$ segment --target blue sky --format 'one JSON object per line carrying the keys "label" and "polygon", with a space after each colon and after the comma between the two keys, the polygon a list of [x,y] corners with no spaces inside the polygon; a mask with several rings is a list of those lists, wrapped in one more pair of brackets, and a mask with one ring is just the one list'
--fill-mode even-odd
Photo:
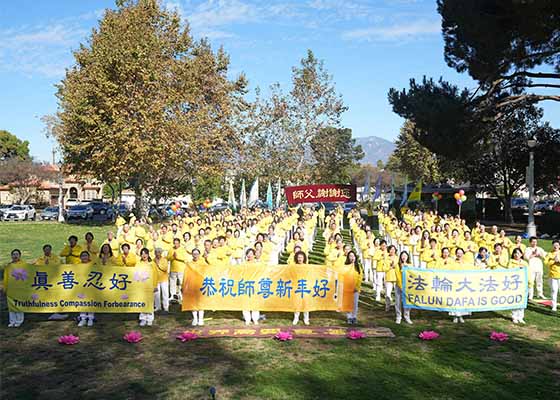
{"label": "blue sky", "polygon": [[[312,49],[318,58],[323,59],[349,109],[343,116],[343,125],[352,129],[355,137],[375,135],[394,141],[403,120],[392,112],[387,100],[388,88],[406,88],[411,77],[420,79],[425,75],[437,78],[441,76],[461,86],[475,87],[466,74],[458,74],[446,65],[443,58],[443,43],[435,0],[271,0],[267,1],[237,0],[165,0],[163,6],[178,10],[184,20],[188,20],[195,38],[208,37],[216,48],[222,44],[231,58],[231,74],[245,72],[253,89],[257,86],[264,88],[277,81],[288,91],[292,68],[305,55],[308,48]],[[0,129],[5,129],[29,141],[32,155],[41,160],[50,160],[53,144],[45,137],[40,117],[56,111],[55,84],[63,78],[65,68],[73,64],[72,50],[85,41],[91,29],[95,27],[105,8],[114,7],[114,1],[100,0],[1,1],[0,8],[0,86],[3,90],[0,99]],[[560,127],[560,110],[557,104],[544,104],[546,120],[556,127]]]}

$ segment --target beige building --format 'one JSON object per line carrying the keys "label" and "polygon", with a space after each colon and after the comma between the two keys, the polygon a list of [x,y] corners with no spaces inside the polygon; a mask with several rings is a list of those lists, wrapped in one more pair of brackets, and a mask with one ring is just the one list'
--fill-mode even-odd
{"label": "beige building", "polygon": [[[58,205],[59,185],[56,178],[52,178],[48,180],[37,181],[36,183],[23,186],[16,184],[0,185],[0,204],[11,204],[18,203],[33,204]],[[63,201],[65,205],[67,200],[75,200],[82,201],[102,198],[103,194],[103,185],[91,179],[68,175],[63,178],[62,191],[63,189]],[[46,166],[55,174],[58,172],[58,167],[53,165]]]}

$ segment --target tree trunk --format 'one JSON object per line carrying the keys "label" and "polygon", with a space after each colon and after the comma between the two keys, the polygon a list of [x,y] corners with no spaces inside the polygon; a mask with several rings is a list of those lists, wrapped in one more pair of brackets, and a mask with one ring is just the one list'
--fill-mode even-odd
{"label": "tree trunk", "polygon": [[143,192],[142,187],[137,181],[134,186],[135,199],[134,210],[137,219],[144,217],[143,196]]}
{"label": "tree trunk", "polygon": [[504,194],[503,202],[504,208],[504,218],[506,223],[510,223],[510,224],[514,222],[513,217],[511,205],[511,200],[512,196],[511,195],[506,193],[507,194]]}

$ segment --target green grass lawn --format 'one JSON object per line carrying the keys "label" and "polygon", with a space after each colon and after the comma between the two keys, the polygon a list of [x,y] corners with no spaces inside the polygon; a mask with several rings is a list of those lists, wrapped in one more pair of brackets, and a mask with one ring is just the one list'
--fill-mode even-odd
{"label": "green grass lawn", "polygon": [[[545,307],[531,304],[526,312],[526,326],[511,324],[509,312],[479,313],[467,318],[467,324],[453,324],[447,314],[412,310],[413,326],[394,324],[394,312],[384,312],[384,306],[373,301],[370,286],[365,286],[360,302],[359,325],[376,325],[390,327],[397,337],[352,341],[345,339],[297,339],[283,344],[270,339],[209,339],[183,343],[174,338],[174,334],[190,324],[190,313],[181,313],[176,304],[168,316],[157,315],[154,327],[137,328],[137,315],[98,314],[98,321],[93,328],[78,328],[73,321],[47,321],[47,314],[28,315],[21,329],[8,329],[6,301],[2,295],[0,337],[0,399],[64,398],[75,399],[209,399],[209,387],[216,386],[218,399],[483,399],[554,399],[560,392],[560,315],[554,315]],[[0,225],[0,241],[2,256],[14,247],[21,247],[27,258],[40,254],[41,243],[48,241],[57,247],[71,233],[82,235],[90,228],[28,223]],[[207,326],[242,326],[241,312],[206,312]],[[319,325],[344,325],[346,316],[333,312],[311,313],[311,323]],[[292,315],[287,313],[267,313],[266,326],[291,325]],[[123,333],[141,328],[145,340],[134,345],[122,341]],[[75,346],[62,346],[57,343],[58,336],[69,333],[78,334],[82,342]],[[436,329],[442,336],[436,341],[425,343],[416,337],[424,329]],[[508,342],[496,343],[487,338],[492,330],[505,331],[511,336]],[[97,237],[108,229],[91,229]],[[545,294],[550,294],[547,281]]]}

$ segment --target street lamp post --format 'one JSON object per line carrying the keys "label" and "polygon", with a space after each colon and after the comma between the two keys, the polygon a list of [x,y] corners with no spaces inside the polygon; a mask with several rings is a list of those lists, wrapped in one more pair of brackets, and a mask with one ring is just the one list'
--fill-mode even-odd
{"label": "street lamp post", "polygon": [[529,164],[528,173],[528,188],[529,192],[528,209],[528,216],[527,233],[528,237],[536,236],[537,231],[534,218],[534,150],[533,150],[537,143],[535,139],[531,137],[527,142],[530,152]]}

